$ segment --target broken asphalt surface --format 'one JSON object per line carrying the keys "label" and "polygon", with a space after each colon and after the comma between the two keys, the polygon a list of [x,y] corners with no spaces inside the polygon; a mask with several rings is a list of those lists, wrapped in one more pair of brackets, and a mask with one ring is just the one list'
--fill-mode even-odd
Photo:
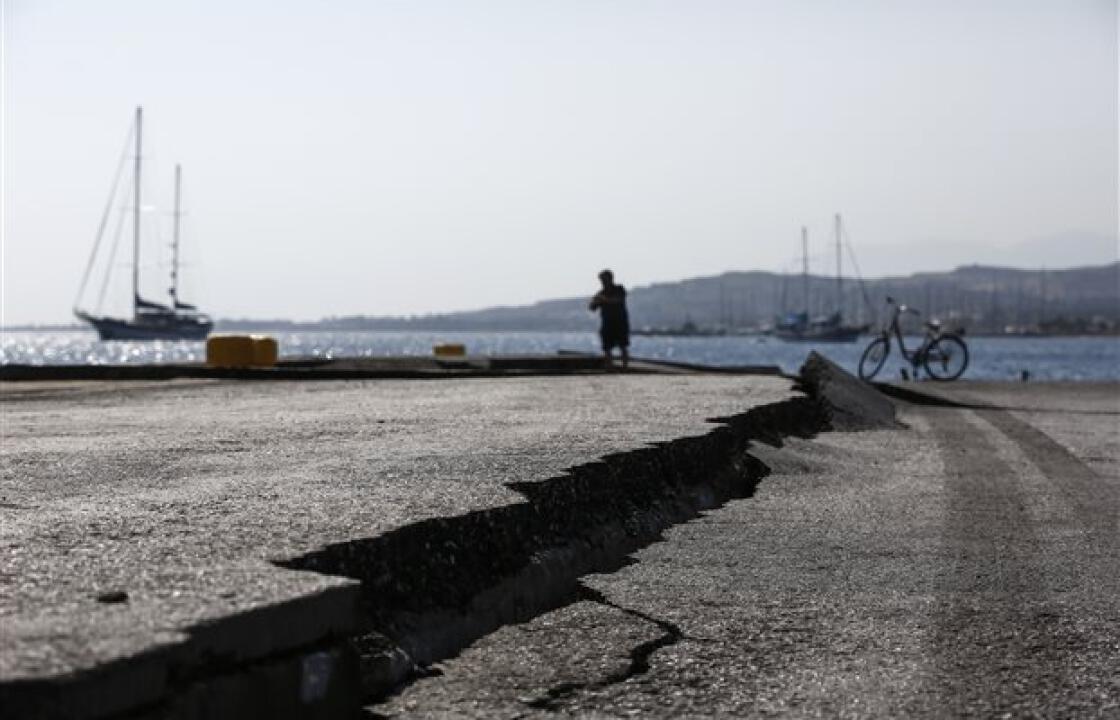
{"label": "broken asphalt surface", "polygon": [[300,383],[210,381],[39,383],[4,388],[0,545],[0,706],[30,717],[338,717],[363,711],[368,716],[865,716],[1120,715],[1120,385],[915,384],[900,389],[893,403],[823,363],[803,383],[812,400],[785,378],[689,375]]}
{"label": "broken asphalt surface", "polygon": [[380,716],[429,717],[450,713],[484,717],[600,716],[604,717],[1120,717],[1120,386],[1113,384],[1014,385],[961,383],[953,386],[910,385],[911,393],[937,392],[944,405],[898,402],[901,427],[785,439],[781,447],[753,446],[751,452],[771,469],[749,499],[739,499],[667,531],[664,541],[639,551],[625,569],[583,578],[584,589],[565,607],[493,633],[371,711]]}

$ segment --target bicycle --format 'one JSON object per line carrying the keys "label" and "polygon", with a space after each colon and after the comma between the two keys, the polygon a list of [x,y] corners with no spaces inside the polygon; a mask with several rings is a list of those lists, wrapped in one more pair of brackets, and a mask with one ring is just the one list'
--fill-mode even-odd
{"label": "bicycle", "polygon": [[939,323],[935,321],[924,323],[925,336],[920,346],[911,352],[905,346],[900,325],[900,316],[907,313],[920,315],[919,311],[897,303],[889,296],[886,303],[893,308],[889,323],[882,330],[880,336],[871,342],[864,351],[859,362],[858,372],[861,379],[870,381],[882,368],[890,352],[890,337],[893,332],[904,358],[911,364],[913,376],[917,379],[919,367],[924,367],[931,379],[941,381],[952,381],[960,377],[968,366],[969,358],[968,347],[959,335],[942,331]]}

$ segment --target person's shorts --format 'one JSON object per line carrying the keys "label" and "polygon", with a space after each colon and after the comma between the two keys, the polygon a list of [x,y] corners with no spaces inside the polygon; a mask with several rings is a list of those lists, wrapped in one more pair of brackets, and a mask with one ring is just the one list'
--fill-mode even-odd
{"label": "person's shorts", "polygon": [[626,349],[629,345],[629,334],[628,330],[603,329],[600,333],[601,344],[604,351],[609,351],[614,348]]}

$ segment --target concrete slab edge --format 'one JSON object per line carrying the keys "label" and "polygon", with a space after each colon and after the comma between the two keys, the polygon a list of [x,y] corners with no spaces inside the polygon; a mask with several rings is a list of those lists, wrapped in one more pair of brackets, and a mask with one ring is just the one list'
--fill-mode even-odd
{"label": "concrete slab edge", "polygon": [[800,370],[800,386],[821,403],[828,417],[828,423],[833,429],[853,431],[897,427],[895,407],[891,400],[880,392],[872,385],[857,378],[821,354],[813,350]]}
{"label": "concrete slab edge", "polygon": [[[540,377],[585,374],[602,374],[605,370],[550,368],[518,368],[500,369],[478,368],[388,369],[382,370],[320,367],[228,368],[213,368],[205,366],[174,366],[152,365],[120,366],[39,366],[5,365],[0,367],[0,382],[20,382],[74,380],[95,380],[102,381],[125,380],[221,379],[256,380],[352,380],[375,379],[447,379],[511,377]],[[652,370],[630,369],[630,374],[655,374]]]}
{"label": "concrete slab edge", "polygon": [[[94,718],[313,717],[322,715],[323,710],[338,707],[340,695],[352,706],[358,675],[355,655],[347,641],[359,627],[357,583],[342,581],[315,593],[287,602],[265,606],[193,626],[177,638],[151,650],[80,672],[50,678],[0,683],[0,716],[7,718],[51,719],[58,718]],[[242,714],[241,708],[272,708],[267,698],[286,700],[269,713]],[[301,690],[301,683],[311,683],[311,690]]]}
{"label": "concrete slab edge", "polygon": [[989,408],[989,405],[965,402],[947,397],[930,389],[918,390],[914,388],[901,386],[893,383],[876,383],[875,387],[886,396],[916,405],[957,408],[964,409],[982,409]]}
{"label": "concrete slab edge", "polygon": [[[558,358],[547,356],[540,358],[482,358],[474,362],[437,361],[432,367],[367,368],[346,366],[346,359],[338,359],[337,366],[327,363],[284,363],[268,368],[223,368],[194,364],[80,365],[32,365],[14,364],[0,365],[0,382],[85,381],[148,381],[184,379],[295,380],[427,379],[444,379],[518,377],[538,377],[595,374],[618,371],[605,369],[599,357]],[[635,359],[627,374],[701,373],[751,375],[781,375],[780,367],[770,365],[719,367],[655,360]]]}

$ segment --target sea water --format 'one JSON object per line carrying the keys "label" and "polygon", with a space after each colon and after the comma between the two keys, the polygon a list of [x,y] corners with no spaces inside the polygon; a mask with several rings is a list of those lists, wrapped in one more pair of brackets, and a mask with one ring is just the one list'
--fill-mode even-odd
{"label": "sea water", "polygon": [[[596,332],[376,331],[344,332],[320,331],[276,332],[262,331],[278,339],[281,357],[324,357],[429,356],[435,343],[464,343],[471,355],[552,354],[562,351],[599,352]],[[966,337],[971,358],[965,379],[1018,380],[1024,370],[1035,380],[1120,380],[1120,337]],[[849,344],[788,343],[764,336],[657,337],[634,336],[630,352],[636,357],[720,366],[775,365],[794,373],[814,348],[853,372],[870,336]],[[101,342],[93,331],[1,331],[0,336],[0,364],[117,364],[199,362],[205,359],[204,342]],[[898,378],[907,366],[892,340],[892,352],[879,378]],[[907,338],[908,347],[916,347],[921,338]]]}

